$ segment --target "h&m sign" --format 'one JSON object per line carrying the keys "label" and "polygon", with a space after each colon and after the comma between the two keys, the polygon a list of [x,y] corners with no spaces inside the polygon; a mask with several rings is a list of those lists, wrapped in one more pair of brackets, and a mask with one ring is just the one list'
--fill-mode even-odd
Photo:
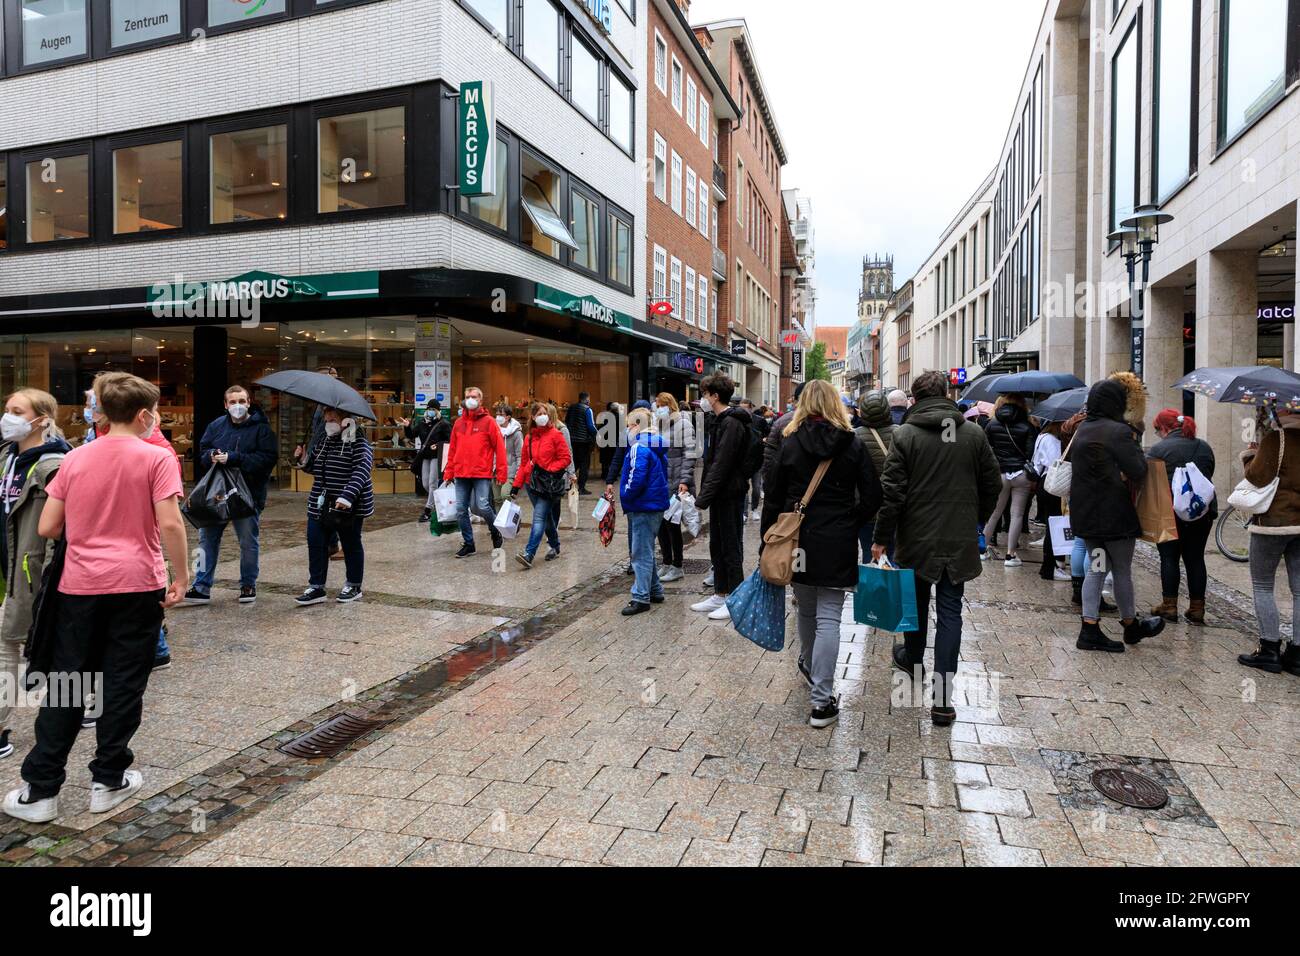
{"label": "h&m sign", "polygon": [[458,182],[460,195],[470,197],[495,195],[496,178],[496,138],[493,84],[489,81],[472,81],[461,84],[458,114]]}

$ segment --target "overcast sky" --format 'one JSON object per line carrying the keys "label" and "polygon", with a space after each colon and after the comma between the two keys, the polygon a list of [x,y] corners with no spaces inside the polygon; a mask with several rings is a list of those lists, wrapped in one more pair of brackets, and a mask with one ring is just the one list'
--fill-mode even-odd
{"label": "overcast sky", "polygon": [[816,240],[819,326],[854,324],[862,258],[867,253],[894,253],[897,285],[902,285],[934,250],[941,233],[997,162],[1045,5],[1044,0],[997,0],[993,4],[963,0],[801,0],[693,0],[689,19],[695,24],[743,16],[749,25],[763,78],[789,158],[781,183],[812,199]]}

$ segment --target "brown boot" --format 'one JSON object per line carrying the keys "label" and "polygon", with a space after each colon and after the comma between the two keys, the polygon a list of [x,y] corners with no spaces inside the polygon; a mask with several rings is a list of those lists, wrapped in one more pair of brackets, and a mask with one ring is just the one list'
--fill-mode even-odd
{"label": "brown boot", "polygon": [[1194,599],[1190,601],[1189,609],[1185,613],[1184,617],[1190,623],[1194,625],[1205,625],[1205,599]]}
{"label": "brown boot", "polygon": [[1151,614],[1161,618],[1168,622],[1176,622],[1178,618],[1177,596],[1172,597],[1166,596],[1159,605],[1155,606],[1151,609]]}

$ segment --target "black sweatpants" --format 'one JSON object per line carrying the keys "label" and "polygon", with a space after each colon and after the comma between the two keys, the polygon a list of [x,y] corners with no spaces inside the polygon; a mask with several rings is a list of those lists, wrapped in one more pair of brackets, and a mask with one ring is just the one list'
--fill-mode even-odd
{"label": "black sweatpants", "polygon": [[573,442],[572,446],[576,475],[577,484],[580,490],[586,490],[590,467],[591,456],[593,449],[593,443],[585,442]]}
{"label": "black sweatpants", "polygon": [[[58,594],[52,653],[51,690],[39,710],[35,722],[35,744],[22,765],[21,776],[30,786],[32,801],[57,795],[66,779],[66,761],[80,730],[90,673],[100,674],[95,686],[100,713],[96,727],[97,751],[89,766],[93,781],[117,788],[134,758],[128,744],[141,723],[143,697],[150,676],[163,615],[164,590],[145,592],[85,596]],[[53,683],[62,675],[84,675],[80,699],[53,701]]]}
{"label": "black sweatpants", "polygon": [[1178,540],[1157,545],[1161,561],[1162,597],[1176,597],[1179,593],[1181,571],[1180,564],[1186,567],[1189,596],[1191,600],[1204,600],[1207,588],[1208,574],[1205,559],[1205,551],[1209,535],[1217,519],[1217,515],[1208,515],[1192,522],[1185,522],[1176,517]]}
{"label": "black sweatpants", "polygon": [[1059,497],[1048,494],[1040,484],[1036,495],[1037,499],[1039,520],[1045,525],[1044,540],[1040,570],[1040,577],[1046,580],[1054,580],[1056,565],[1056,557],[1054,553],[1050,525],[1050,518],[1060,516],[1062,502]]}
{"label": "black sweatpants", "polygon": [[681,569],[683,565],[683,540],[682,525],[665,520],[660,525],[658,537],[665,566]]}
{"label": "black sweatpants", "polygon": [[743,556],[743,520],[747,496],[743,494],[735,497],[720,498],[713,501],[709,509],[710,531],[710,555],[713,565],[715,595],[728,595],[744,581]]}

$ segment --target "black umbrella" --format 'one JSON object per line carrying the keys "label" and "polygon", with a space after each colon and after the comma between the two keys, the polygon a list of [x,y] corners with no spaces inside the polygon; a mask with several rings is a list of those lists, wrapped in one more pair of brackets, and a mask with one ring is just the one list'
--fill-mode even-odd
{"label": "black umbrella", "polygon": [[1171,387],[1207,396],[1218,402],[1251,405],[1275,405],[1291,410],[1300,410],[1300,375],[1283,369],[1266,366],[1248,367],[1216,367],[1197,369]]}
{"label": "black umbrella", "polygon": [[988,402],[994,402],[999,394],[998,385],[1008,375],[990,375],[979,378],[969,386],[961,396],[961,401],[965,403]]}
{"label": "black umbrella", "polygon": [[1083,410],[1090,390],[1086,387],[1080,387],[1057,393],[1036,404],[1030,414],[1034,417],[1046,422],[1065,422]]}
{"label": "black umbrella", "polygon": [[298,370],[287,370],[274,373],[258,380],[254,384],[321,405],[333,408],[351,417],[377,421],[370,404],[354,389],[337,379],[325,374]]}
{"label": "black umbrella", "polygon": [[1041,371],[1034,370],[1003,376],[997,382],[996,390],[999,394],[1052,395],[1062,391],[1084,387],[1085,383],[1072,374]]}

